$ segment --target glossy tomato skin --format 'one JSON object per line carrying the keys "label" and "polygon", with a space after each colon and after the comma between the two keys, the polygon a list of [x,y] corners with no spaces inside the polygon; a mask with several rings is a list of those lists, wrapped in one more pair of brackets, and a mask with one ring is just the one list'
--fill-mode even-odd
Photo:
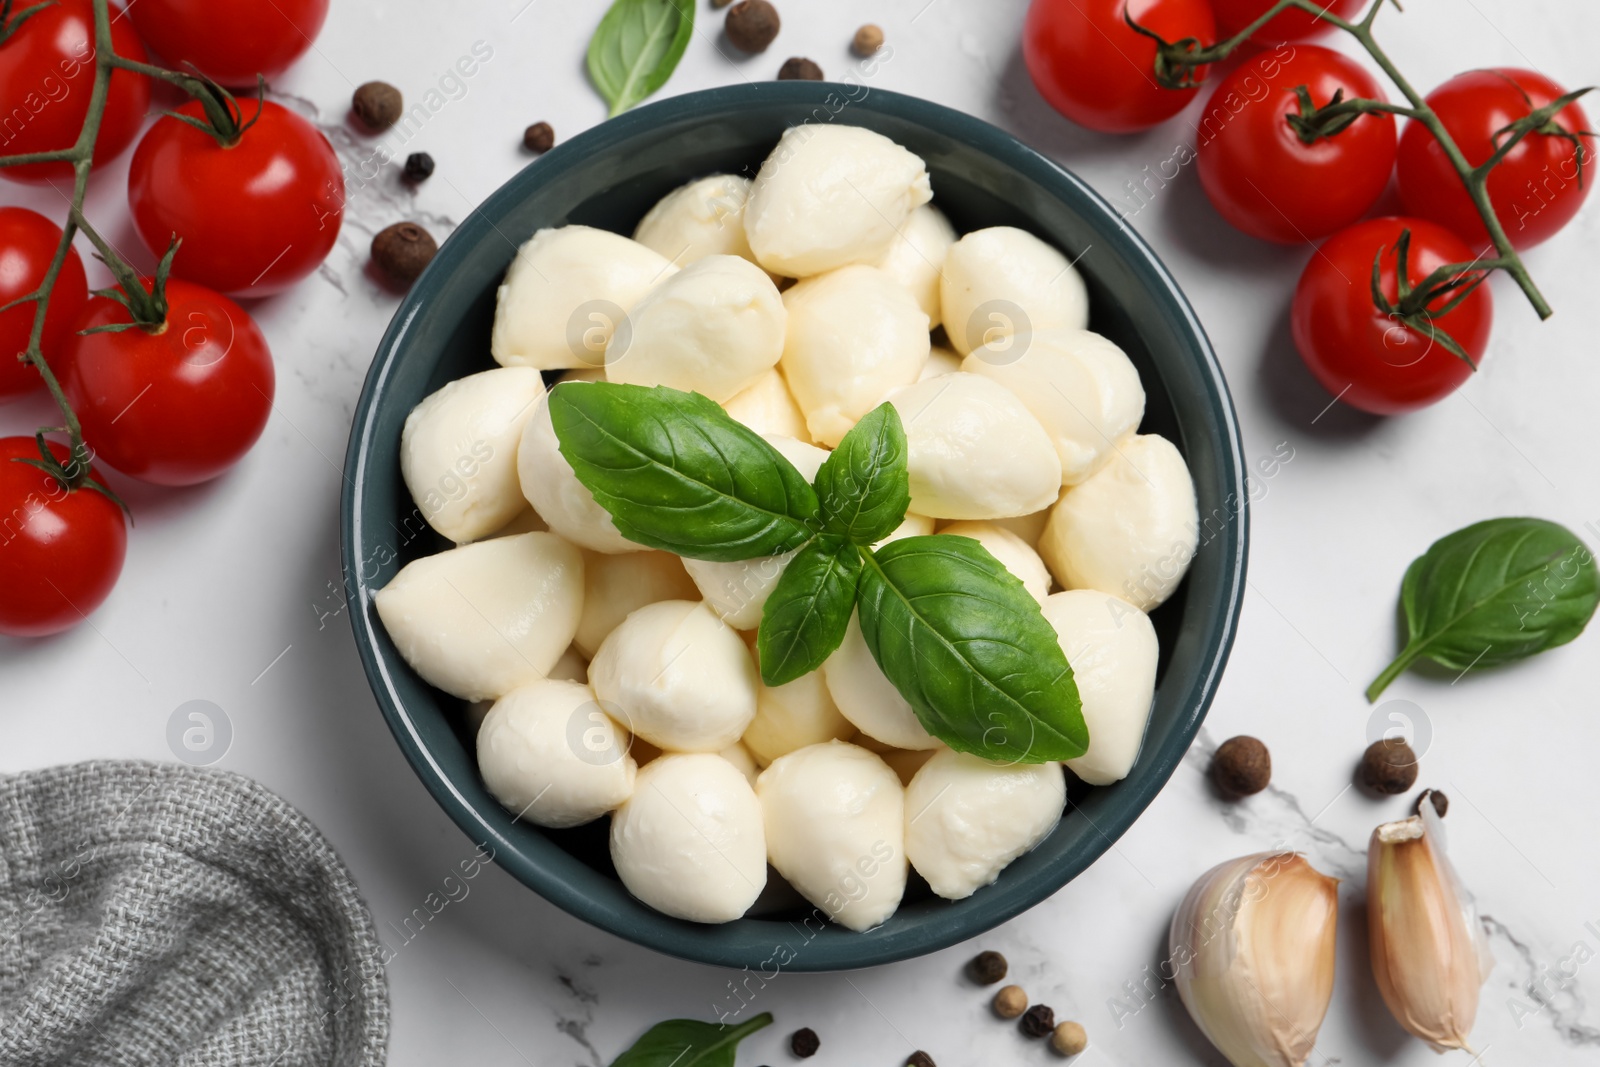
{"label": "glossy tomato skin", "polygon": [[[46,274],[62,235],[62,229],[41,214],[19,207],[0,207],[0,307],[35,291]],[[72,325],[87,298],[86,274],[77,250],[69,248],[51,293],[41,343],[41,351],[54,368]],[[0,403],[42,387],[43,380],[32,366],[18,361],[15,356],[26,349],[34,321],[36,305],[28,302],[0,313]]]}
{"label": "glossy tomato skin", "polygon": [[[58,0],[27,18],[0,47],[0,103],[4,121],[0,126],[0,154],[8,155],[65,149],[74,145],[86,116],[94,75],[93,49],[94,33],[91,0]],[[150,104],[151,90],[148,76],[119,69],[112,74],[101,127],[96,139],[93,166],[98,167],[124,150],[137,134]],[[148,55],[121,7],[113,2],[109,6],[113,47],[120,56],[146,62]],[[72,166],[64,161],[0,168],[0,176],[33,183],[72,178]],[[19,3],[12,6],[17,10],[29,5]]]}
{"label": "glossy tomato skin", "polygon": [[1300,110],[1295,88],[1306,85],[1316,106],[1326,105],[1341,88],[1346,96],[1387,100],[1375,78],[1356,61],[1322,46],[1288,44],[1245,61],[1219,83],[1199,121],[1198,168],[1201,182],[1212,204],[1234,226],[1254,236],[1288,245],[1318,240],[1359,220],[1383,194],[1394,167],[1397,137],[1395,119],[1389,114],[1367,114],[1332,137],[1305,144],[1285,119]]}
{"label": "glossy tomato skin", "polygon": [[[159,485],[182,486],[210,480],[233,466],[258,439],[270,415],[275,386],[274,368],[266,340],[249,315],[233,301],[211,290],[177,279],[168,279],[168,325],[156,335],[137,329],[75,336],[65,358],[63,387],[81,422],[85,438],[102,462],[128,475]],[[79,330],[130,320],[126,309],[104,297],[91,297],[78,321]]]}
{"label": "glossy tomato skin", "polygon": [[187,62],[223,85],[254,88],[258,73],[270,79],[283,72],[310,47],[328,15],[328,0],[138,0],[129,11],[141,37],[171,68],[184,69]]}
{"label": "glossy tomato skin", "polygon": [[[38,637],[70,629],[103,603],[120,575],[126,555],[126,525],[121,508],[103,493],[86,487],[69,490],[40,468],[16,460],[40,458],[34,440],[25,436],[0,438],[0,552],[0,634],[16,637]],[[50,448],[60,462],[68,463],[68,448],[51,441]],[[98,472],[91,468],[91,477],[104,484]]]}
{"label": "glossy tomato skin", "polygon": [[[1250,37],[1250,41],[1259,45],[1270,46],[1289,41],[1297,41],[1320,35],[1333,29],[1331,24],[1299,9],[1289,9],[1278,15]],[[1235,36],[1274,6],[1276,0],[1211,0],[1220,39],[1227,39]],[[1350,20],[1361,12],[1367,0],[1330,0],[1327,6],[1328,13]]]}
{"label": "glossy tomato skin", "polygon": [[[282,290],[314,271],[333,247],[341,224],[344,186],[338,161],[326,138],[308,121],[269,100],[260,116],[235,145],[223,148],[213,137],[169,116],[155,122],[134,152],[129,175],[129,197],[136,228],[152,253],[163,254],[173,233],[183,240],[173,264],[173,273],[224,293],[257,296]],[[201,105],[192,101],[179,109],[180,114],[201,117]],[[239,98],[246,118],[256,114],[257,100]]]}
{"label": "glossy tomato skin", "polygon": [[[1587,196],[1595,174],[1595,138],[1581,134],[1585,152],[1581,186],[1576,145],[1560,135],[1530,133],[1490,172],[1487,187],[1494,210],[1514,248],[1526,250],[1550,238],[1572,219]],[[1534,71],[1503,68],[1472,71],[1456,76],[1433,91],[1426,99],[1473,167],[1485,162],[1496,151],[1496,132],[1566,94],[1560,86]],[[1408,212],[1445,225],[1478,250],[1491,244],[1491,239],[1461,180],[1430,133],[1418,123],[1409,122],[1401,138],[1398,161],[1399,190]],[[1591,129],[1583,109],[1574,101],[1556,116],[1557,124],[1574,133]]]}
{"label": "glossy tomato skin", "polygon": [[1215,25],[1207,0],[1032,0],[1024,25],[1023,54],[1033,82],[1052,107],[1074,122],[1100,132],[1121,133],[1144,130],[1180,112],[1198,91],[1161,89],[1154,77],[1155,42],[1126,25],[1124,10],[1139,24],[1170,42],[1193,37],[1207,46],[1215,42]]}
{"label": "glossy tomato skin", "polygon": [[[1392,415],[1423,408],[1450,394],[1474,372],[1452,352],[1378,310],[1371,297],[1372,261],[1382,249],[1381,285],[1390,302],[1397,300],[1397,243],[1403,230],[1411,229],[1408,278],[1416,284],[1439,266],[1473,260],[1471,250],[1453,233],[1425,219],[1388,217],[1361,222],[1331,237],[1311,258],[1297,286],[1292,309],[1292,333],[1305,364],[1329,392],[1350,405],[1375,414]],[[1434,321],[1480,364],[1494,319],[1489,287],[1479,286],[1462,304]]]}

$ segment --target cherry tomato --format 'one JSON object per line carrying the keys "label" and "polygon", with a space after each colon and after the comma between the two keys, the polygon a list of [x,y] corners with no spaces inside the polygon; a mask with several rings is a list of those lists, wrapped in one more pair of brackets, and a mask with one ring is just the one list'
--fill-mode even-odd
{"label": "cherry tomato", "polygon": [[168,0],[137,0],[130,9],[136,28],[147,44],[174,68],[183,69],[187,62],[223,85],[254,88],[258,72],[270,79],[283,72],[310,47],[328,15],[328,0]]}
{"label": "cherry tomato", "polygon": [[[333,247],[340,228],[344,188],[339,162],[325,136],[301,117],[270,100],[236,145],[224,148],[211,136],[169,116],[159,119],[143,137],[133,156],[129,176],[129,194],[135,225],[150,250],[161,255],[174,232],[182,241],[172,272],[224,293],[260,295],[281,290],[313,272]],[[246,120],[257,114],[257,100],[242,97],[238,100]],[[177,110],[180,114],[203,118],[200,103],[192,101]]]}
{"label": "cherry tomato", "polygon": [[[1296,7],[1280,13],[1248,39],[1253,43],[1269,46],[1288,41],[1297,41],[1326,32],[1332,28],[1331,24]],[[1234,37],[1274,6],[1276,0],[1211,0],[1220,37],[1226,39]],[[1361,11],[1367,0],[1329,0],[1326,6],[1328,13],[1350,20]]]}
{"label": "cherry tomato", "polygon": [[[0,307],[35,291],[46,274],[62,236],[62,229],[41,214],[20,207],[0,207]],[[40,349],[53,366],[58,365],[58,354],[87,296],[86,274],[76,249],[69,248],[52,289]],[[35,318],[36,304],[29,302],[0,313],[0,402],[28,393],[43,383],[34,367],[15,358],[26,349]]]}
{"label": "cherry tomato", "polygon": [[[81,422],[85,439],[107,465],[141,480],[168,486],[190,485],[213,478],[234,465],[258,439],[270,414],[275,384],[274,367],[265,338],[247,313],[231,300],[211,290],[177,279],[167,282],[168,315],[165,327],[152,334],[136,326],[125,331],[75,335],[66,355],[62,385]],[[78,330],[130,320],[127,310],[106,297],[91,297],[78,321]]]}
{"label": "cherry tomato", "polygon": [[[1293,302],[1292,331],[1303,360],[1322,385],[1346,403],[1375,414],[1399,414],[1432,404],[1455,390],[1473,370],[1450,350],[1376,307],[1370,290],[1373,261],[1382,251],[1381,288],[1391,303],[1397,300],[1398,258],[1397,243],[1403,230],[1411,230],[1407,277],[1415,285],[1441,265],[1472,261],[1472,251],[1451,232],[1425,219],[1388,217],[1361,222],[1333,236],[1318,249],[1300,279]],[[1479,285],[1459,306],[1433,320],[1434,327],[1444,330],[1479,364],[1487,345],[1494,313],[1488,286]],[[1429,307],[1442,307],[1451,297],[1441,295]]]}
{"label": "cherry tomato", "polygon": [[[0,154],[18,154],[65,149],[75,144],[86,115],[94,76],[93,48],[94,30],[91,0],[57,0],[25,19],[12,36],[0,45],[0,97],[4,113],[0,120]],[[149,107],[151,91],[148,76],[118,69],[112,73],[102,124],[96,139],[93,164],[96,168],[126,149],[138,131]],[[119,56],[145,62],[148,55],[118,3],[108,5],[113,46]],[[0,168],[0,174],[16,180],[36,183],[72,177],[72,166],[64,161]],[[29,5],[13,3],[15,11]]]}
{"label": "cherry tomato", "polygon": [[1103,132],[1133,132],[1151,127],[1181,111],[1198,90],[1168,90],[1158,84],[1153,73],[1156,43],[1127,25],[1124,11],[1141,26],[1160,35],[1167,42],[1193,37],[1207,46],[1216,42],[1214,22],[1207,0],[1034,0],[1028,11],[1023,32],[1023,54],[1034,84],[1054,108],[1078,124]]}
{"label": "cherry tomato", "polygon": [[[1543,242],[1563,228],[1579,210],[1595,177],[1595,138],[1582,132],[1590,129],[1584,111],[1574,102],[1557,114],[1553,122],[1569,134],[1536,132],[1528,134],[1489,174],[1487,189],[1496,214],[1514,247],[1525,250]],[[1566,94],[1560,86],[1534,71],[1506,68],[1466,72],[1448,80],[1426,98],[1472,167],[1485,162],[1497,149],[1503,128]],[[1401,138],[1398,161],[1399,191],[1408,211],[1446,226],[1478,250],[1490,245],[1491,239],[1461,180],[1428,130],[1417,122],[1409,122]],[[1578,144],[1583,144],[1583,172],[1580,184]]]}
{"label": "cherry tomato", "polygon": [[[123,567],[126,551],[126,526],[121,508],[104,494],[87,486],[68,490],[50,474],[19,459],[40,459],[35,441],[27,437],[0,437],[0,515],[8,516],[0,526],[0,634],[24,637],[42,636],[68,629],[95,610],[109,595]],[[71,455],[66,447],[50,441],[51,452],[65,465]],[[91,468],[91,477],[101,482],[99,473]]]}
{"label": "cherry tomato", "polygon": [[1376,80],[1359,64],[1344,55],[1316,45],[1298,45],[1259,55],[1236,68],[1217,86],[1198,125],[1198,172],[1211,204],[1232,224],[1252,236],[1290,244],[1320,239],[1360,219],[1384,192],[1394,166],[1397,135],[1393,115],[1367,114],[1336,134],[1305,144],[1285,118],[1300,111],[1295,89],[1305,85],[1315,106],[1326,105],[1341,88],[1346,96],[1386,100]]}

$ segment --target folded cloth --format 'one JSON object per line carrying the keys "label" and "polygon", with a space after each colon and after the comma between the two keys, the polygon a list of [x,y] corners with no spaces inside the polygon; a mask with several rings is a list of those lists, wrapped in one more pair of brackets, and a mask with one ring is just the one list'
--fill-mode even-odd
{"label": "folded cloth", "polygon": [[0,1065],[7,1067],[359,1067],[383,1064],[390,1017],[380,942],[348,870],[316,828],[285,801],[241,775],[179,765],[128,761],[98,761],[0,777]]}

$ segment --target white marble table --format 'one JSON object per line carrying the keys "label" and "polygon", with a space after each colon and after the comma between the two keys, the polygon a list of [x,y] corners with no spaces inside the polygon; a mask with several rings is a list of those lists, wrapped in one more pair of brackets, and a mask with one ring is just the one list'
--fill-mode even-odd
{"label": "white marble table", "polygon": [[[605,110],[582,76],[582,52],[602,4],[486,0],[470,5],[338,0],[314,52],[280,82],[281,98],[322,124],[355,176],[381,141],[356,135],[345,121],[352,86],[376,77],[398,84],[413,101],[439,86],[441,107],[399,152],[430,150],[439,170],[416,194],[401,187],[396,164],[356,181],[339,244],[317,278],[254,307],[279,361],[277,409],[258,448],[231,477],[186,493],[118,484],[139,517],[121,586],[91,624],[50,642],[0,644],[0,771],[99,757],[170,758],[166,724],[180,703],[208,699],[226,712],[233,741],[218,765],[255,776],[309,813],[348,860],[392,949],[394,1067],[447,1063],[603,1065],[656,1019],[710,1015],[734,974],[660,957],[579,924],[493,868],[407,940],[400,925],[473,847],[426,794],[390,739],[358,668],[340,593],[336,506],[349,417],[372,350],[397,301],[367,274],[371,233],[402,218],[420,221],[440,237],[523,164],[521,128],[543,118],[563,137],[602,120]],[[823,1034],[822,1064],[895,1065],[920,1046],[944,1065],[1048,1061],[1050,1054],[990,1019],[959,967],[979,946],[1001,949],[1033,996],[1088,1026],[1095,1066],[1222,1062],[1188,1020],[1172,989],[1151,978],[1172,909],[1192,878],[1219,860],[1283,844],[1345,880],[1337,995],[1312,1063],[1431,1065],[1434,1056],[1391,1022],[1368,977],[1362,899],[1365,839],[1376,822],[1403,814],[1404,801],[1375,802],[1347,787],[1373,714],[1360,692],[1393,651],[1396,588],[1406,563],[1441,533],[1494,514],[1538,514],[1600,539],[1595,284],[1600,204],[1528,260],[1559,314],[1542,327],[1511,287],[1495,283],[1499,316],[1486,366],[1460,393],[1423,414],[1380,422],[1334,406],[1300,367],[1287,333],[1288,296],[1308,252],[1260,245],[1231,231],[1209,208],[1190,168],[1135,219],[1194,300],[1229,374],[1250,459],[1293,450],[1254,511],[1250,582],[1238,643],[1203,737],[1163,794],[1109,854],[1051,900],[988,936],[918,961],[847,975],[780,975],[756,999],[780,1024],[750,1041],[740,1063],[790,1063],[782,1035],[804,1024]],[[1422,780],[1449,792],[1453,855],[1491,920],[1497,967],[1487,986],[1475,1035],[1488,1063],[1552,1065],[1600,1060],[1600,972],[1585,965],[1600,949],[1600,853],[1587,826],[1599,797],[1594,771],[1597,633],[1515,669],[1460,680],[1406,675],[1387,696],[1412,702],[1425,749]],[[1051,112],[1032,90],[1016,49],[1022,0],[779,0],[787,26],[765,58],[730,61],[710,28],[695,37],[670,93],[771,76],[787,55],[805,55],[842,74],[852,31],[868,18],[883,25],[895,53],[873,82],[979,114],[1018,134],[1112,195],[1167,158],[1187,135],[1184,120],[1120,140],[1079,131]],[[1384,18],[1395,58],[1423,86],[1471,66],[1530,65],[1569,85],[1593,76],[1600,7],[1504,0],[1419,0]],[[1215,800],[1201,775],[1211,746],[1242,731],[1266,738],[1275,755],[1275,787],[1238,806]],[[126,156],[100,175],[88,212],[122,247],[138,246],[124,210]],[[46,410],[25,404],[0,410],[0,433],[30,432]],[[0,198],[60,214],[59,194],[5,185]],[[468,80],[439,82],[478,41],[494,53]]]}

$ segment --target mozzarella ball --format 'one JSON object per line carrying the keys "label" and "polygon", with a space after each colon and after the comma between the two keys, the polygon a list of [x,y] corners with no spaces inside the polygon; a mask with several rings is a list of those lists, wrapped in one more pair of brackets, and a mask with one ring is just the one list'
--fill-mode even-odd
{"label": "mozzarella ball", "polygon": [[1088,296],[1083,280],[1064,254],[1033,235],[1012,227],[995,227],[967,233],[949,248],[942,270],[941,295],[944,325],[954,348],[963,356],[986,344],[997,345],[1006,337],[1057,328],[1084,329],[1088,323]]}
{"label": "mozzarella ball", "polygon": [[904,791],[897,776],[879,757],[859,747],[837,740],[794,751],[777,759],[758,777],[756,789],[763,811],[769,862],[798,892],[840,924],[859,933],[885,921],[898,907],[906,884],[907,864],[904,848]]}
{"label": "mozzarella ball", "polygon": [[919,376],[919,381],[955,372],[961,370],[962,357],[951,349],[934,343],[931,348],[929,358]]}
{"label": "mozzarella ball", "polygon": [[374,605],[390,637],[407,663],[429,684],[467,701],[497,698],[518,687],[544,678],[571,642],[582,609],[583,561],[576,547],[550,533],[526,533],[454,548],[408,563],[374,598]]}
{"label": "mozzarella ball", "polygon": [[739,175],[715,174],[688,182],[659,200],[638,224],[632,239],[684,268],[710,255],[731,255],[754,261],[744,228],[744,214],[752,181]]}
{"label": "mozzarella ball", "polygon": [[941,270],[947,250],[956,240],[956,231],[941,211],[930,203],[916,208],[904,226],[899,229],[886,254],[873,264],[905,288],[914,296],[934,327],[941,323],[940,283]]}
{"label": "mozzarella ball", "polygon": [[809,443],[809,435],[803,414],[779,371],[772,369],[763,374],[750,386],[722,404],[724,410],[731,418],[762,435],[779,435]]}
{"label": "mozzarella ball", "polygon": [[812,482],[829,454],[828,450],[796,438],[777,434],[763,434],[763,439],[792,464],[807,482]]}
{"label": "mozzarella ball", "polygon": [[694,922],[723,923],[742,917],[766,884],[766,848],[762,809],[749,782],[737,768],[717,754],[665,754],[639,770],[634,795],[616,811],[611,823],[610,852],[618,875],[630,893],[649,906],[669,916]]}
{"label": "mozzarella ball", "polygon": [[700,595],[684,568],[682,558],[659,550],[615,555],[585,552],[583,609],[574,638],[574,646],[591,659],[605,638],[632,612],[646,605],[666,600],[695,600]]}
{"label": "mozzarella ball", "polygon": [[737,743],[722,751],[718,754],[739,770],[753,788],[761,768],[754,756],[743,743]]}
{"label": "mozzarella ball", "polygon": [[761,684],[758,693],[757,712],[744,734],[743,743],[762,765],[767,765],[784,754],[814,744],[836,739],[849,739],[857,730],[839,711],[820,671],[813,671],[776,688]]}
{"label": "mozzarella ball", "polygon": [[840,713],[864,734],[886,745],[909,750],[923,750],[938,747],[941,743],[923,727],[914,710],[880,669],[864,639],[857,614],[853,613],[840,647],[825,661],[821,669],[829,691]]}
{"label": "mozzarella ball", "polygon": [[647,291],[678,268],[666,258],[627,237],[582,225],[539,230],[521,246],[498,290],[490,353],[502,366],[525,365],[541,370],[600,365],[603,361],[606,345],[621,319]]}
{"label": "mozzarella ball", "polygon": [[985,346],[973,352],[963,363],[963,370],[990,378],[1013,392],[1045,428],[1056,447],[1065,485],[1077,485],[1103,466],[1123,440],[1135,431],[1144,415],[1145,394],[1136,369],[1120,348],[1106,338],[1088,331],[1054,330],[1006,340],[1009,349]]}
{"label": "mozzarella ball", "polygon": [[872,262],[883,257],[916,208],[932,199],[931,186],[922,159],[882,135],[856,126],[807,124],[788,128],[757,174],[745,211],[746,236],[759,264],[778,275],[803,278],[849,264]]}
{"label": "mozzarella ball", "polygon": [[544,827],[567,828],[590,822],[624,802],[633,792],[637,764],[628,754],[628,735],[600,709],[587,685],[547,678],[513,690],[494,703],[477,734],[476,748],[479,768],[488,789],[502,805],[522,819]]}
{"label": "mozzarella ball", "polygon": [[578,479],[571,466],[561,453],[546,398],[525,427],[517,453],[518,476],[523,495],[554,532],[582,547],[601,553],[643,552],[645,546],[630,541],[618,531],[610,515]]}
{"label": "mozzarella ball", "polygon": [[1014,576],[1020,580],[1030,595],[1042,602],[1050,592],[1051,576],[1038,552],[1013,532],[992,522],[962,521],[940,528],[939,533],[967,537],[976,540]]}
{"label": "mozzarella ball", "polygon": [[1057,631],[1058,642],[1072,667],[1090,739],[1087,753],[1065,764],[1089,785],[1106,785],[1126,777],[1138,756],[1152,707],[1159,651],[1156,634],[1147,616],[1136,607],[1110,594],[1088,590],[1073,590],[1050,595],[1042,606],[1042,613]]}
{"label": "mozzarella ball", "polygon": [[828,447],[835,446],[860,418],[879,404],[889,391],[916,381],[930,353],[927,316],[908,293],[878,269],[858,264],[801,281],[782,295],[789,314],[787,336],[782,362],[783,373],[805,417],[812,439]]}
{"label": "mozzarella ball", "polygon": [[715,753],[737,742],[755,714],[757,678],[754,663],[744,642],[703,603],[677,600],[654,603],[634,611],[606,637],[590,664],[589,677],[596,694],[614,716],[637,735],[668,751]]}
{"label": "mozzarella ball", "polygon": [[458,544],[478,540],[500,529],[526,507],[516,475],[516,450],[524,426],[546,392],[540,372],[526,367],[500,367],[452,381],[424,399],[409,413],[402,430],[400,459],[403,478],[421,512],[434,529]]}
{"label": "mozzarella ball", "polygon": [[766,273],[749,261],[728,255],[712,255],[668,277],[637,302],[607,344],[605,370],[607,381],[648,386],[660,385],[700,393],[719,403],[730,400],[776,366],[783,352],[787,314],[780,293]]}
{"label": "mozzarella ball", "polygon": [[1181,581],[1197,548],[1198,516],[1194,485],[1184,460],[1172,444],[1158,435],[1136,435],[1123,444],[1107,466],[1063,495],[1052,511],[1039,545],[1040,555],[1064,589],[1093,589],[1119,596],[1147,613],[1168,598]]}
{"label": "mozzarella ball", "polygon": [[930,517],[907,512],[899,526],[886,537],[872,546],[873,550],[906,537],[931,535],[936,532],[936,521]]}
{"label": "mozzarella ball", "polygon": [[934,754],[917,772],[906,789],[906,849],[909,861],[939,897],[957,901],[994,882],[1001,871],[1015,859],[1033,849],[1060,822],[1065,801],[1065,778],[1059,764],[1003,764],[947,749]]}
{"label": "mozzarella ball", "polygon": [[1028,514],[1049,505],[1059,495],[1061,470],[1051,439],[1019,399],[1003,387],[979,375],[958,373],[915,383],[889,393],[886,398],[899,413],[907,439],[911,508],[917,513],[938,518],[981,519]]}

